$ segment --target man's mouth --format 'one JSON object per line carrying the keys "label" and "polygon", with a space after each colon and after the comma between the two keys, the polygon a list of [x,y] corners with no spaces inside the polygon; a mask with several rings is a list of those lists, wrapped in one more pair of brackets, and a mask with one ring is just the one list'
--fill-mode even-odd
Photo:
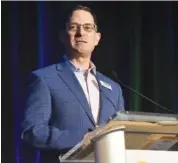
{"label": "man's mouth", "polygon": [[87,41],[81,40],[76,40],[77,43],[87,43]]}

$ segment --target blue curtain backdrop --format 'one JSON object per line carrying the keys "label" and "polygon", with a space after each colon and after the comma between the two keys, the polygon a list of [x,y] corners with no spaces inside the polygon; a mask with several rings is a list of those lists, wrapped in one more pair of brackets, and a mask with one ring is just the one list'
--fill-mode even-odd
{"label": "blue curtain backdrop", "polygon": [[[40,157],[40,153],[31,154],[22,148],[22,143],[20,139],[20,125],[23,115],[26,92],[26,83],[29,73],[33,70],[58,62],[64,51],[63,47],[60,43],[58,38],[59,26],[62,21],[65,10],[77,4],[82,4],[93,8],[97,15],[99,24],[99,29],[102,33],[102,38],[100,44],[95,51],[92,58],[97,67],[97,69],[106,75],[114,79],[111,74],[111,70],[115,70],[122,81],[138,91],[142,93],[168,108],[173,112],[178,113],[178,6],[177,2],[44,2],[40,1],[36,2],[17,2],[2,2],[2,28],[1,32],[2,36],[2,75],[2,117],[3,121],[2,140],[2,162],[26,163],[28,162],[35,163],[39,163]],[[163,110],[132,92],[122,86],[125,100],[126,109],[130,110],[152,112],[160,112],[169,113]]]}

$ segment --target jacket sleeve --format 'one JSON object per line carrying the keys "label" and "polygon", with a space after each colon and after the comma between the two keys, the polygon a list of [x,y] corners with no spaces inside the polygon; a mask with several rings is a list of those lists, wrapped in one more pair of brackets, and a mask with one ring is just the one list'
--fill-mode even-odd
{"label": "jacket sleeve", "polygon": [[[28,143],[33,146],[42,149],[56,149],[58,150],[63,149],[70,148],[76,145],[76,143],[80,142],[82,140],[82,136],[81,131],[75,130],[60,130],[57,128],[53,126],[49,126],[49,122],[51,117],[52,109],[51,98],[49,89],[47,85],[44,81],[43,77],[40,77],[32,73],[30,82],[29,87],[28,94],[25,111],[24,118],[22,124],[22,131],[21,138]],[[76,135],[71,138],[72,135]]]}

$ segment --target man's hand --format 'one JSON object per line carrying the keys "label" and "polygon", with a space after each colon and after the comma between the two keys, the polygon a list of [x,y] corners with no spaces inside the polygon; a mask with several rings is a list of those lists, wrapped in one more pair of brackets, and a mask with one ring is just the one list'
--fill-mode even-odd
{"label": "man's hand", "polygon": [[83,149],[87,147],[91,142],[91,132],[89,132],[85,134],[83,140],[83,146],[82,147]]}
{"label": "man's hand", "polygon": [[[91,140],[94,136],[94,131],[91,130],[91,131],[85,134],[83,140],[84,144],[83,142],[83,147],[81,148],[86,148],[90,143],[91,145]],[[95,129],[99,127],[98,124]]]}

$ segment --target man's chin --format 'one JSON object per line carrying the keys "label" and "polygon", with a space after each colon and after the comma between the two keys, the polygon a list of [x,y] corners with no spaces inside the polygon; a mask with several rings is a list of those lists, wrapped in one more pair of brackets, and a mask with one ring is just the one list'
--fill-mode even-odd
{"label": "man's chin", "polygon": [[81,49],[75,49],[75,52],[74,50],[75,55],[80,56],[90,56],[91,54],[91,52]]}

